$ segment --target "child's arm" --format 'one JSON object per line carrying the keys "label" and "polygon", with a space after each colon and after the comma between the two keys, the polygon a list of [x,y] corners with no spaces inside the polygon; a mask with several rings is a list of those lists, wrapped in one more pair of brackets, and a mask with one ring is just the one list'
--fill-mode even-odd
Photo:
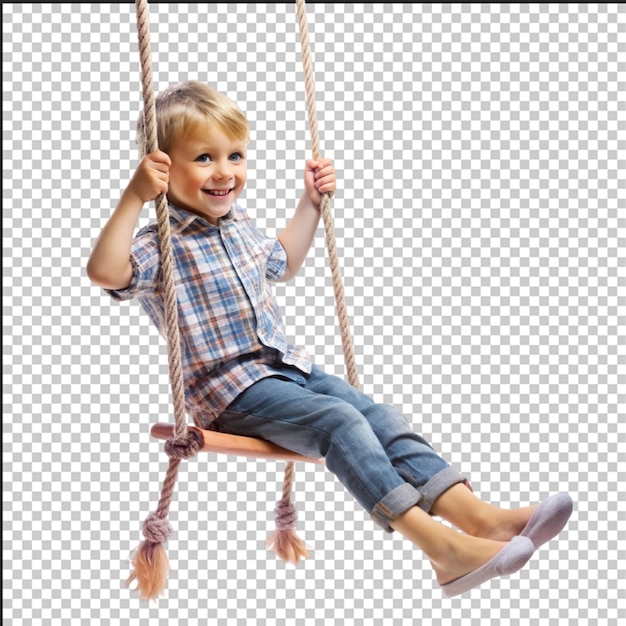
{"label": "child's arm", "polygon": [[336,189],[336,175],[330,159],[321,159],[316,161],[311,160],[306,163],[304,178],[305,184],[305,192],[302,196],[294,215],[285,229],[278,238],[287,254],[287,270],[281,281],[287,281],[294,277],[304,261],[312,243],[319,224],[322,193],[333,193]]}
{"label": "child's arm", "polygon": [[170,160],[168,154],[158,151],[143,158],[124,192],[115,210],[102,230],[98,240],[92,251],[87,267],[87,274],[92,282],[106,289],[123,289],[130,284],[133,271],[130,259],[132,240],[136,224],[145,202],[152,200],[160,193],[167,193],[169,176]]}

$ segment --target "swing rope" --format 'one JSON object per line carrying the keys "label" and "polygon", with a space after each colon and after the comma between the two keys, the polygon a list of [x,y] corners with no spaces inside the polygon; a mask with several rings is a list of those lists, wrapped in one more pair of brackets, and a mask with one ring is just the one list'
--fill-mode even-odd
{"label": "swing rope", "polygon": [[[348,381],[354,388],[359,388],[359,381],[348,317],[345,301],[343,282],[338,257],[336,240],[333,220],[330,209],[330,193],[323,194],[320,208],[324,226],[327,251],[331,270],[336,308],[338,317]],[[309,123],[312,157],[315,161],[320,158],[320,146],[315,99],[311,48],[309,40],[305,0],[296,0],[297,8],[297,18],[299,27],[305,85],[306,104]]]}
{"label": "swing rope", "polygon": [[[165,450],[169,458],[169,464],[156,511],[147,517],[142,528],[145,539],[135,551],[132,561],[134,569],[126,582],[127,586],[137,580],[137,589],[142,599],[156,598],[164,588],[169,565],[164,545],[173,530],[167,519],[181,460],[193,458],[203,446],[203,439],[197,428],[188,428],[184,403],[184,384],[181,352],[168,205],[164,194],[159,194],[155,201],[165,303],[169,370],[175,417],[174,435],[166,441]],[[282,497],[276,507],[276,531],[268,538],[267,545],[283,560],[296,563],[308,554],[307,548],[295,532],[297,513],[291,497],[294,479],[294,461],[289,461],[286,465]],[[335,298],[349,383],[359,388],[358,377],[349,325],[330,204],[330,194],[324,193],[320,209],[324,225]],[[148,0],[135,0],[144,107],[143,113],[146,138],[146,153],[155,152],[158,148],[148,9]],[[321,156],[315,103],[312,59],[306,19],[306,0],[296,0],[305,79],[306,99],[312,149],[312,158],[316,160]]]}

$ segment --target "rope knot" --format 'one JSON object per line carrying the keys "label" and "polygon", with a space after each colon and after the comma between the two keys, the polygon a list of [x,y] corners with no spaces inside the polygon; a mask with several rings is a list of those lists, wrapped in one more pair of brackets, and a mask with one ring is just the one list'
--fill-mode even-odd
{"label": "rope knot", "polygon": [[149,541],[155,543],[165,543],[174,530],[167,519],[160,518],[155,512],[146,518],[142,530],[144,537]]}
{"label": "rope knot", "polygon": [[277,504],[275,508],[275,521],[277,530],[291,530],[295,529],[297,520],[297,510],[290,498],[282,498]]}
{"label": "rope knot", "polygon": [[174,437],[167,440],[164,448],[166,453],[170,458],[181,459],[187,459],[195,457],[202,446],[202,438],[201,434],[193,430],[189,430],[186,437]]}

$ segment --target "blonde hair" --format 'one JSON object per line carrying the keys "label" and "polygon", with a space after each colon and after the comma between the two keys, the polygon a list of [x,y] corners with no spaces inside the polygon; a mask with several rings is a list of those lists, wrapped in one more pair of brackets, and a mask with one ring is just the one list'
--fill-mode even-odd
{"label": "blonde hair", "polygon": [[[167,153],[172,146],[179,141],[184,141],[208,126],[214,125],[232,139],[249,143],[249,122],[237,104],[229,98],[208,85],[198,81],[186,81],[172,85],[159,93],[155,99],[158,145],[159,149]],[[137,142],[142,156],[146,155],[144,115],[142,111],[137,124]]]}

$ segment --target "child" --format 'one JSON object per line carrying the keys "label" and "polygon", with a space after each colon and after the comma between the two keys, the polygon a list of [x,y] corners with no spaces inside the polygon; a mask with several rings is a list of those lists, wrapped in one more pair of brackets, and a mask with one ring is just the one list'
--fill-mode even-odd
{"label": "child", "polygon": [[[155,224],[147,225],[132,238],[142,206],[160,193],[168,194],[187,409],[199,427],[266,439],[307,456],[325,457],[326,465],[381,527],[390,532],[399,531],[425,553],[446,596],[457,595],[494,577],[514,573],[529,560],[534,550],[562,530],[573,510],[570,496],[558,493],[537,506],[505,511],[474,496],[465,478],[444,461],[425,440],[411,430],[408,420],[391,406],[378,404],[339,378],[327,374],[312,364],[306,352],[288,344],[270,282],[291,280],[302,265],[319,225],[321,195],[336,191],[336,175],[330,159],[308,160],[304,173],[304,191],[292,219],[275,241],[258,231],[244,210],[236,202],[246,183],[246,153],[250,130],[244,114],[232,101],[201,82],[191,81],[168,87],[156,99],[159,151],[144,156],[94,247],[87,267],[89,278],[118,300],[137,298],[158,329],[163,333],[164,307],[160,282],[160,257]],[[463,533],[435,521],[432,516],[443,517]],[[142,118],[138,127],[139,145],[145,144]]]}

